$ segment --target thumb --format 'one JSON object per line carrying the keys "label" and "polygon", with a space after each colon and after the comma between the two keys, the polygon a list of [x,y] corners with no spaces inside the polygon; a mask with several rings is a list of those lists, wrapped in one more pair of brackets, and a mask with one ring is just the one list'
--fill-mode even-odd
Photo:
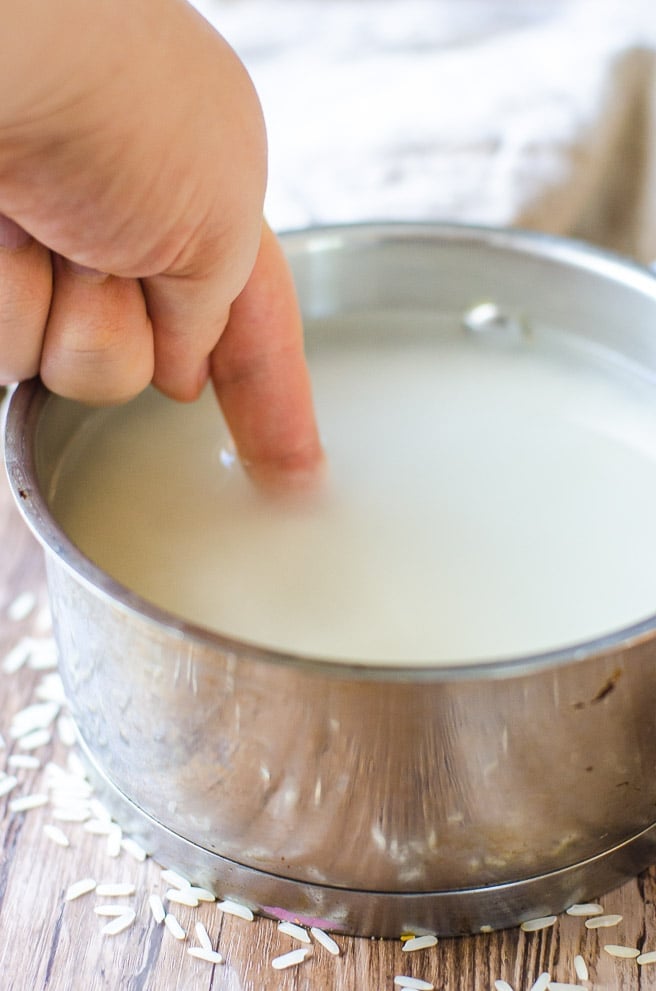
{"label": "thumb", "polygon": [[256,482],[269,490],[311,489],[319,483],[324,461],[315,418],[309,374],[304,353],[302,323],[291,274],[279,242],[265,223],[254,268],[243,290],[232,304],[227,325],[210,358],[210,376],[243,463]]}

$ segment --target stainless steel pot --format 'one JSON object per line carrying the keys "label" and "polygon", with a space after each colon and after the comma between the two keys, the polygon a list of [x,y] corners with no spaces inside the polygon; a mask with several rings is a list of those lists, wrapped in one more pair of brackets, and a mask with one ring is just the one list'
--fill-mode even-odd
{"label": "stainless steel pot", "polygon": [[[271,915],[311,920],[346,932],[393,936],[404,930],[457,933],[507,925],[562,908],[620,883],[656,858],[656,727],[656,617],[606,637],[547,654],[448,668],[369,667],[308,660],[249,647],[177,620],[120,586],[81,555],[52,517],[46,495],[63,449],[88,415],[86,408],[53,396],[35,381],[21,385],[12,396],[6,427],[6,459],[11,484],[24,517],[44,546],[61,669],[83,747],[97,780],[120,819],[145,839],[157,857],[203,883]],[[479,299],[491,298],[506,313],[531,313],[542,322],[602,344],[656,372],[656,280],[648,271],[580,244],[518,232],[433,225],[317,229],[284,237],[311,336],[313,321],[356,309],[431,307],[459,315]]]}

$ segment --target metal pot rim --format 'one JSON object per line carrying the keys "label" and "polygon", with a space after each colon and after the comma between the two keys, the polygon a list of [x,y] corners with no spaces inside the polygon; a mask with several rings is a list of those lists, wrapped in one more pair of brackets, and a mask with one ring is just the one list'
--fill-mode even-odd
{"label": "metal pot rim", "polygon": [[[425,665],[393,665],[370,662],[346,662],[328,658],[284,653],[218,634],[176,616],[146,600],[109,576],[79,551],[53,518],[43,493],[38,488],[33,443],[37,422],[52,395],[37,378],[21,383],[12,393],[5,416],[5,461],[11,487],[21,513],[41,544],[90,588],[127,611],[166,630],[169,634],[262,663],[287,665],[339,679],[408,682],[446,682],[517,677],[626,649],[653,638],[656,632],[656,614],[604,635],[548,651],[453,664]],[[434,222],[428,223],[363,223],[317,227],[285,232],[281,237],[288,253],[355,247],[382,241],[451,241],[508,250],[548,260],[556,260],[628,286],[651,296],[656,304],[656,277],[647,267],[585,243],[546,234],[514,229]]]}

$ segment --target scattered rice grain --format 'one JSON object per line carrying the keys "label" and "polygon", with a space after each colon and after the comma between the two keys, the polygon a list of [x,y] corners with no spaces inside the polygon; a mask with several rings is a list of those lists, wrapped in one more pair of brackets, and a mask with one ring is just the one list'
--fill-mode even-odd
{"label": "scattered rice grain", "polygon": [[[415,977],[400,975],[394,976],[394,984],[399,987],[409,989],[413,989],[413,991],[434,991],[434,986],[431,982]],[[507,991],[513,991],[510,987]],[[504,991],[503,988],[498,991]]]}
{"label": "scattered rice grain", "polygon": [[536,932],[550,927],[554,925],[557,917],[554,915],[528,920],[521,922],[520,929],[525,932]]}
{"label": "scattered rice grain", "polygon": [[216,907],[223,912],[243,919],[250,922],[254,921],[254,915],[251,909],[244,905],[228,899],[221,902],[218,902]]}
{"label": "scattered rice grain", "polygon": [[52,736],[51,732],[47,729],[39,729],[21,737],[18,741],[17,746],[24,751],[31,751],[47,745],[51,742]]}
{"label": "scattered rice grain", "polygon": [[290,937],[304,943],[310,943],[310,937],[306,929],[299,925],[287,921],[279,922],[278,931]]}
{"label": "scattered rice grain", "polygon": [[18,783],[18,779],[12,775],[7,775],[0,779],[0,797],[7,795],[15,788]]}
{"label": "scattered rice grain", "polygon": [[109,820],[89,819],[84,822],[83,829],[87,832],[94,835],[106,836],[109,835],[114,825]]}
{"label": "scattered rice grain", "polygon": [[86,781],[87,775],[87,771],[85,766],[78,754],[74,751],[69,751],[66,762],[68,771],[75,778],[80,778]]}
{"label": "scattered rice grain", "polygon": [[159,924],[163,922],[166,916],[166,912],[161,897],[157,894],[151,894],[149,898],[149,906],[156,924]]}
{"label": "scattered rice grain", "polygon": [[530,991],[547,991],[547,990],[551,981],[550,973],[546,972],[542,972],[538,977],[532,986],[531,985]]}
{"label": "scattered rice grain", "polygon": [[76,899],[95,890],[96,888],[96,881],[91,878],[85,878],[73,883],[68,887],[64,896],[64,900],[68,902]]}
{"label": "scattered rice grain", "polygon": [[193,893],[199,902],[213,903],[217,900],[215,894],[207,889],[196,886],[190,886],[190,892]]}
{"label": "scattered rice grain", "polygon": [[77,732],[75,724],[70,716],[64,714],[59,716],[56,726],[59,739],[62,744],[67,747],[71,747],[77,742]]}
{"label": "scattered rice grain", "polygon": [[19,797],[14,799],[9,802],[9,811],[13,813],[18,813],[28,811],[42,806],[48,803],[48,795],[36,793]]}
{"label": "scattered rice grain", "polygon": [[634,959],[640,955],[639,949],[625,945],[607,944],[603,948],[609,955],[617,958]]}
{"label": "scattered rice grain", "polygon": [[339,946],[331,936],[323,930],[318,927],[311,927],[310,931],[315,940],[321,945],[330,953],[335,956],[340,955],[341,951]]}
{"label": "scattered rice grain", "polygon": [[131,907],[126,905],[106,904],[104,905],[96,905],[93,910],[96,915],[103,917],[119,917],[132,911]]}
{"label": "scattered rice grain", "polygon": [[196,937],[201,947],[207,950],[213,950],[212,943],[206,928],[202,922],[196,920],[195,929]]}
{"label": "scattered rice grain", "polygon": [[139,862],[144,862],[148,857],[146,850],[135,840],[129,837],[124,837],[121,841],[121,848],[132,857]]}
{"label": "scattered rice grain", "polygon": [[603,906],[597,903],[581,903],[572,905],[565,910],[567,915],[580,917],[589,916],[594,916],[603,915],[604,911]]}
{"label": "scattered rice grain", "polygon": [[102,821],[111,822],[112,818],[111,814],[98,798],[94,796],[92,796],[89,801],[89,807],[91,812],[96,819]]}
{"label": "scattered rice grain", "polygon": [[623,917],[618,914],[609,914],[586,919],[585,923],[585,927],[589,929],[606,928],[616,926],[621,922]]}
{"label": "scattered rice grain", "polygon": [[2,671],[9,675],[17,673],[24,665],[27,661],[30,654],[32,642],[30,638],[23,638],[14,645],[4,657],[2,664]]}
{"label": "scattered rice grain", "polygon": [[132,882],[111,882],[109,883],[100,883],[97,888],[97,893],[99,897],[123,897],[133,895],[137,889]]}
{"label": "scattered rice grain", "polygon": [[589,980],[589,971],[586,963],[583,957],[579,954],[574,957],[574,967],[577,978],[582,981],[586,981]]}
{"label": "scattered rice grain", "polygon": [[89,810],[85,807],[67,807],[55,806],[52,813],[53,818],[59,821],[74,823],[84,823],[89,817]]}
{"label": "scattered rice grain", "polygon": [[15,622],[19,622],[27,618],[36,606],[36,596],[30,591],[21,592],[9,605],[6,614],[9,619]]}
{"label": "scattered rice grain", "polygon": [[29,754],[11,754],[8,759],[8,765],[13,768],[30,769],[37,769],[41,767],[41,761],[36,757]]}
{"label": "scattered rice grain", "polygon": [[199,906],[199,901],[194,895],[189,893],[190,889],[169,888],[166,892],[165,896],[169,901],[173,903],[195,908]]}
{"label": "scattered rice grain", "polygon": [[106,848],[107,855],[112,858],[116,858],[120,855],[122,847],[122,830],[117,824],[113,824],[107,835]]}
{"label": "scattered rice grain", "polygon": [[186,950],[189,956],[214,964],[222,964],[224,961],[220,953],[211,949],[200,947],[190,947]]}
{"label": "scattered rice grain", "polygon": [[48,701],[32,703],[15,714],[12,720],[9,733],[12,739],[18,739],[27,736],[36,730],[48,729],[57,717],[60,707],[59,703]]}
{"label": "scattered rice grain", "polygon": [[303,947],[275,957],[271,962],[272,967],[277,970],[286,969],[290,967],[296,966],[303,962],[312,952],[311,947]]}
{"label": "scattered rice grain", "polygon": [[65,848],[70,846],[70,841],[64,832],[58,827],[52,824],[46,823],[43,827],[44,834],[52,841],[58,845]]}
{"label": "scattered rice grain", "polygon": [[31,670],[40,671],[49,671],[54,670],[57,666],[58,658],[56,645],[54,641],[50,639],[46,640],[32,640],[32,648],[28,660],[28,666]]}
{"label": "scattered rice grain", "polygon": [[505,981],[500,979],[495,981],[494,985],[495,991],[513,991],[512,987]]}
{"label": "scattered rice grain", "polygon": [[434,947],[438,941],[436,936],[431,934],[425,934],[406,941],[402,948],[402,952],[412,952],[429,948]]}
{"label": "scattered rice grain", "polygon": [[173,937],[179,940],[183,940],[186,939],[186,935],[185,931],[180,924],[175,916],[167,912],[164,919],[164,924]]}
{"label": "scattered rice grain", "polygon": [[641,954],[636,958],[636,962],[641,966],[656,963],[656,950],[652,950]]}
{"label": "scattered rice grain", "polygon": [[132,925],[136,917],[136,913],[133,909],[129,909],[128,911],[104,925],[101,930],[102,934],[107,935],[116,935]]}
{"label": "scattered rice grain", "polygon": [[174,870],[166,869],[161,871],[161,879],[170,886],[180,889],[192,886],[190,881],[189,881]]}

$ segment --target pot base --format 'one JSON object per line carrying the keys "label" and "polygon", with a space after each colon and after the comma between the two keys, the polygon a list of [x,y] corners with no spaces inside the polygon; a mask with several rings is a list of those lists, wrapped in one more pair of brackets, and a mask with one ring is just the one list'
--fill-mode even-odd
{"label": "pot base", "polygon": [[440,891],[406,893],[356,890],[308,883],[270,874],[223,857],[184,838],[148,815],[110,781],[82,740],[78,740],[81,753],[99,797],[125,831],[139,840],[156,862],[173,869],[221,897],[241,902],[257,913],[279,920],[291,920],[341,933],[369,937],[398,938],[402,932],[429,932],[448,937],[516,926],[524,920],[562,912],[573,903],[588,901],[626,882],[656,860],[656,824],[596,856],[554,872],[496,885]]}

